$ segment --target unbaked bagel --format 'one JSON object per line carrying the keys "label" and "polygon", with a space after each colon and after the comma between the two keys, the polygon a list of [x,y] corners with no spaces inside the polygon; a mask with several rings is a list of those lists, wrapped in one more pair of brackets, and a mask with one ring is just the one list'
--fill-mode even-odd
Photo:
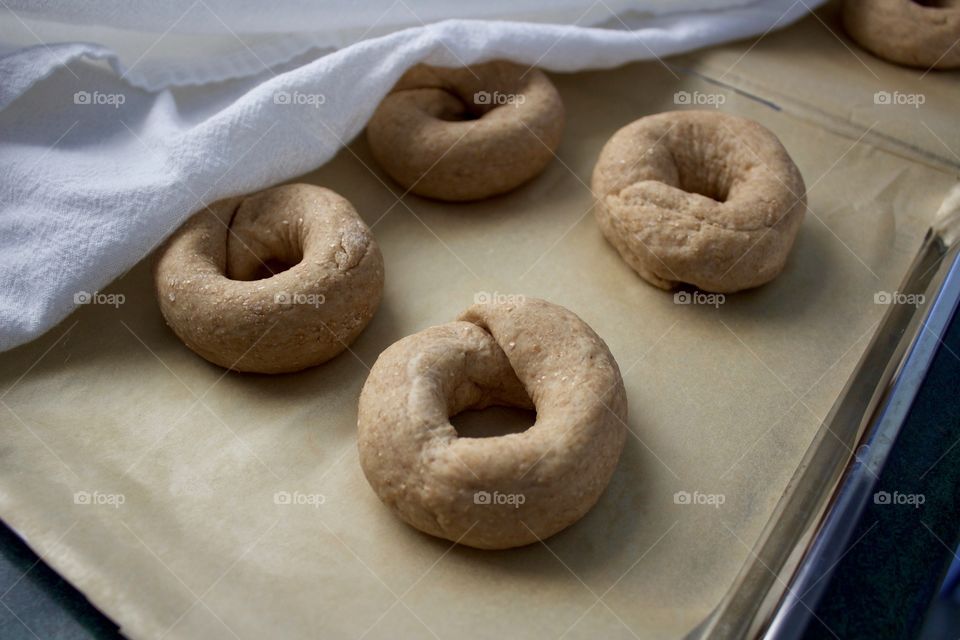
{"label": "unbaked bagel", "polygon": [[[358,416],[360,465],[378,497],[402,519],[421,531],[477,548],[498,549],[525,545],[550,536],[576,522],[594,505],[611,478],[625,441],[626,396],[618,366],[604,342],[576,315],[562,307],[534,298],[511,303],[497,302],[474,305],[455,322],[433,327],[397,341],[379,356],[361,392]],[[469,409],[480,409],[494,405],[537,409],[536,423],[524,432],[488,438],[460,438],[448,417]]]}
{"label": "unbaked bagel", "polygon": [[606,238],[638,274],[656,287],[669,289],[683,282],[706,291],[728,293],[765,284],[782,271],[804,215],[806,200],[803,177],[775,135],[756,122],[714,111],[675,111],[642,118],[618,130],[603,148],[593,173],[592,187],[596,200],[595,215]]}
{"label": "unbaked bagel", "polygon": [[406,189],[422,196],[449,201],[475,200],[509,191],[539,174],[551,160],[560,142],[564,121],[564,108],[558,93],[548,78],[538,69],[501,61],[451,69],[418,65],[406,73],[378,107],[367,127],[367,136],[373,156],[389,175]]}
{"label": "unbaked bagel", "polygon": [[328,189],[303,183],[269,189],[247,196],[221,200],[198,212],[167,241],[155,268],[155,280],[161,312],[169,326],[190,349],[215,364],[238,371],[269,373],[291,372],[322,363],[344,350],[370,321],[381,300],[384,278],[382,254],[370,231],[347,200]]}
{"label": "unbaked bagel", "polygon": [[955,69],[960,67],[960,0],[947,0],[920,2],[913,0],[847,0],[844,5],[843,20],[846,31],[858,44],[879,57],[898,64],[922,68]]}

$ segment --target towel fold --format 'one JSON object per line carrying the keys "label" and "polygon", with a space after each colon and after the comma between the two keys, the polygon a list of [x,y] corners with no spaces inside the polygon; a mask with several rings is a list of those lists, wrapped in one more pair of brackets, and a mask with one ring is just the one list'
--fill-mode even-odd
{"label": "towel fold", "polygon": [[[451,67],[501,58],[558,72],[614,67],[631,61],[658,58],[783,27],[798,19],[823,0],[685,1],[678,6],[692,11],[665,13],[668,2],[647,0],[648,13],[611,13],[602,21],[595,13],[598,3],[511,0],[512,16],[532,16],[544,5],[569,23],[501,21],[487,11],[481,19],[452,19],[404,28],[402,19],[357,34],[344,8],[334,31],[285,34],[269,31],[295,25],[295,0],[278,0],[276,15],[265,16],[262,25],[239,36],[235,29],[256,21],[245,1],[223,24],[223,31],[243,45],[208,53],[192,63],[189,56],[131,58],[105,43],[51,42],[24,47],[13,41],[1,43],[0,69],[0,350],[7,350],[39,336],[69,314],[76,305],[98,301],[94,294],[143,258],[192,213],[217,199],[262,188],[314,169],[331,158],[341,146],[359,134],[380,100],[406,69],[419,62]],[[73,3],[8,1],[16,22],[39,34],[30,24],[53,23],[56,16],[113,33],[146,25],[130,21],[137,5],[164,6],[141,1],[96,3],[101,15]],[[170,37],[182,42],[217,28],[214,22],[199,21],[188,31],[169,30]],[[217,2],[198,0],[189,6],[233,11]],[[593,27],[580,26],[589,6]],[[427,2],[431,18],[439,11],[437,2]],[[619,2],[599,5],[626,11]],[[162,32],[154,49],[164,48]]]}

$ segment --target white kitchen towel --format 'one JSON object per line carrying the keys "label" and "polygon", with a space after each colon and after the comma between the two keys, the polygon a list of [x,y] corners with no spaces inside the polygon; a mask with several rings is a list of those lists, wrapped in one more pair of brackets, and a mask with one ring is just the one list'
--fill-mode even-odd
{"label": "white kitchen towel", "polygon": [[[467,19],[467,8],[459,8],[462,18],[407,27],[399,17],[377,27],[377,38],[358,31],[357,8],[321,2],[328,15],[335,14],[334,28],[283,34],[276,31],[298,25],[297,0],[277,0],[260,23],[250,2],[239,2],[236,17],[225,4],[214,14],[236,47],[215,46],[201,56],[154,55],[167,37],[179,37],[184,50],[212,37],[216,21],[192,21],[182,33],[171,27],[151,36],[156,45],[126,56],[104,43],[44,41],[25,48],[11,33],[24,31],[41,41],[38,23],[72,22],[110,32],[116,42],[129,41],[128,29],[148,30],[152,17],[132,21],[138,5],[160,7],[165,3],[107,2],[87,10],[68,2],[9,1],[0,37],[0,263],[0,350],[10,349],[40,335],[68,315],[76,305],[97,300],[95,293],[144,257],[193,212],[217,199],[259,189],[314,169],[360,132],[380,100],[405,70],[418,62],[453,67],[501,58],[560,72],[613,67],[630,61],[658,58],[724,41],[764,33],[797,20],[824,0],[687,0],[677,5],[688,11],[664,13],[665,0],[627,3],[510,1],[500,15],[530,17],[542,4],[569,23],[501,21],[487,10],[483,20]],[[397,0],[408,10],[437,17],[440,4]],[[195,0],[191,6],[212,7],[212,1]],[[595,14],[598,5],[610,14],[602,20]],[[579,26],[587,14],[597,27]],[[153,21],[164,26],[168,13]]]}
{"label": "white kitchen towel", "polygon": [[93,3],[78,3],[72,0],[7,0],[0,5],[11,10],[9,23],[18,29],[0,29],[0,42],[10,48],[22,48],[42,42],[94,42],[114,52],[129,83],[152,91],[169,85],[198,84],[245,76],[279,64],[309,50],[333,51],[361,40],[445,19],[488,19],[574,25],[583,27],[637,25],[653,16],[696,10],[720,10],[758,0],[491,0],[480,3],[452,2],[445,0],[366,0],[349,4],[336,0],[271,0],[268,11],[261,0],[106,0]]}

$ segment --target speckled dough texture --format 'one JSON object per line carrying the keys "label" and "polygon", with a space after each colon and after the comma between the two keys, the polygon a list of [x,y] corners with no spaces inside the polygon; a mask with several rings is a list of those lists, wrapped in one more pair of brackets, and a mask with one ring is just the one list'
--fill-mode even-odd
{"label": "speckled dough texture", "polygon": [[844,5],[843,20],[846,31],[860,45],[872,53],[888,61],[903,65],[922,68],[951,69],[960,68],[960,0],[942,0],[935,2],[920,3],[913,0],[847,0]]}
{"label": "speckled dough texture", "polygon": [[367,325],[380,303],[384,280],[383,257],[370,231],[347,200],[328,189],[303,183],[272,188],[247,196],[221,200],[196,214],[166,242],[155,267],[155,280],[160,307],[166,322],[188,347],[211,362],[236,371],[271,373],[291,372],[325,362],[345,349]]}
{"label": "speckled dough texture", "polygon": [[761,285],[775,278],[783,269],[806,210],[805,184],[799,171],[775,135],[752,120],[713,111],[674,111],[641,118],[617,131],[602,150],[593,172],[592,187],[596,200],[595,215],[606,238],[637,273],[656,287],[669,289],[683,282],[706,291],[728,293]]}
{"label": "speckled dough texture", "polygon": [[367,126],[367,137],[374,157],[389,175],[406,189],[423,196],[448,201],[476,200],[509,191],[539,174],[550,161],[559,145],[564,124],[564,108],[558,92],[545,74],[537,69],[502,61],[496,61],[470,67],[451,69],[417,65],[407,72],[379,106]]}
{"label": "speckled dough texture", "polygon": [[[577,521],[593,506],[609,482],[625,443],[627,411],[626,396],[619,369],[605,343],[576,315],[564,308],[536,298],[512,303],[475,304],[452,323],[436,326],[399,340],[381,354],[364,385],[359,402],[359,449],[361,466],[375,492],[399,517],[421,531],[477,548],[498,549],[521,546],[549,537]],[[460,438],[448,417],[469,409],[480,409],[494,405],[537,409],[536,423],[525,432],[489,438]]]}

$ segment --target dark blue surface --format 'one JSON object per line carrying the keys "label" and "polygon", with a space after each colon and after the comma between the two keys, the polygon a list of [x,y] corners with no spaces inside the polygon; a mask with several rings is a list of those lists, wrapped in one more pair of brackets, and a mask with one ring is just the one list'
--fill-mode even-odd
{"label": "dark blue surface", "polygon": [[955,314],[896,440],[891,455],[880,474],[877,490],[889,496],[922,496],[922,504],[911,504],[916,498],[897,504],[884,500],[870,502],[854,528],[851,543],[838,565],[804,637],[808,639],[831,638],[866,638],[905,639],[918,637],[934,602],[943,628],[937,630],[931,622],[924,631],[924,638],[957,638],[960,634],[952,597],[942,597],[945,573],[955,558],[960,529],[960,316]]}
{"label": "dark blue surface", "polygon": [[4,525],[0,525],[0,640],[75,640],[93,638],[121,638],[116,626],[91,605],[82,595],[37,557],[17,535]]}

